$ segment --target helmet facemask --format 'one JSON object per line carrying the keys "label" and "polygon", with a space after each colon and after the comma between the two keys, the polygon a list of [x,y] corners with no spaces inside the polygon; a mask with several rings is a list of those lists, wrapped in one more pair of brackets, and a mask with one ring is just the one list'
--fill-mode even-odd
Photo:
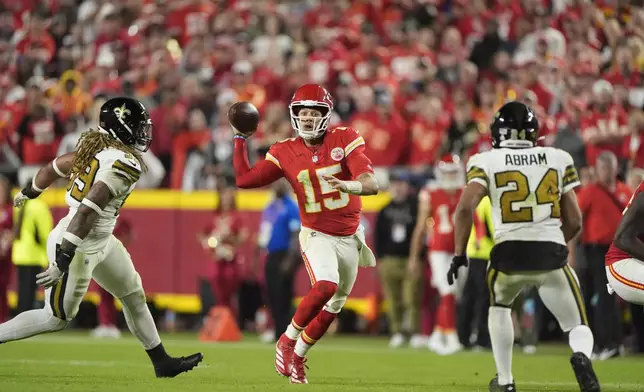
{"label": "helmet facemask", "polygon": [[152,139],[152,123],[151,119],[147,119],[139,128],[135,135],[135,142],[133,146],[136,149],[142,152],[147,152],[151,145]]}
{"label": "helmet facemask", "polygon": [[[318,138],[326,132],[331,115],[331,109],[328,104],[316,101],[299,101],[291,104],[289,108],[290,110],[291,122],[293,129],[297,132],[299,136],[306,140],[312,140]],[[304,115],[299,115],[304,109],[305,111]],[[313,115],[309,112],[316,113]],[[314,109],[312,110],[305,110],[306,109]],[[313,111],[319,112],[319,114],[314,112]]]}

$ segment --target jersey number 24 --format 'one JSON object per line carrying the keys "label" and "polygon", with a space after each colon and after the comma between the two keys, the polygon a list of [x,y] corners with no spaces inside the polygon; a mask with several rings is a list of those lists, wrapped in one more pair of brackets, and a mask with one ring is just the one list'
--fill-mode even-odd
{"label": "jersey number 24", "polygon": [[[505,187],[512,183],[515,185],[515,189],[505,191],[501,194],[500,201],[501,214],[503,223],[516,223],[533,222],[533,207],[526,207],[514,208],[514,203],[524,202],[531,197],[531,193],[528,178],[521,172],[516,170],[495,173],[496,188]],[[555,169],[550,168],[541,179],[534,193],[534,197],[537,205],[551,205],[551,218],[560,218],[561,214],[560,204],[559,183],[559,175]]]}

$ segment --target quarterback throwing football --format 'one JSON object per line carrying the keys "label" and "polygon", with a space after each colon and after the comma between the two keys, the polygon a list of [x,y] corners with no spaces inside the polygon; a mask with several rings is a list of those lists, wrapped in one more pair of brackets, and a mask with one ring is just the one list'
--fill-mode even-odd
{"label": "quarterback throwing football", "polygon": [[290,383],[307,383],[305,372],[305,357],[307,352],[325,333],[344,305],[356,279],[358,266],[375,266],[375,257],[365,243],[364,229],[360,225],[361,202],[360,195],[376,195],[379,189],[369,159],[364,155],[365,141],[355,129],[341,127],[327,129],[333,106],[331,96],[321,85],[309,84],[300,87],[295,93],[290,104],[291,123],[298,136],[274,144],[266,155],[266,159],[250,167],[246,151],[246,136],[235,130],[234,151],[234,166],[237,185],[241,188],[255,188],[265,186],[284,176],[290,182],[297,196],[302,226],[299,238],[302,256],[313,287],[299,305],[291,323],[276,345],[275,368],[281,375],[290,377]]}

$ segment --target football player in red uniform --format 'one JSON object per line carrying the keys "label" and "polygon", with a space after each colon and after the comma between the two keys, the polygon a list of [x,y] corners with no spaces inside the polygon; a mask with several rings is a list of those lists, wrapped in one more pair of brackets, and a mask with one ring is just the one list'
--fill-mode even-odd
{"label": "football player in red uniform", "polygon": [[423,236],[428,226],[432,229],[428,236],[429,261],[432,272],[432,284],[437,290],[441,298],[437,314],[436,326],[428,342],[428,348],[441,355],[447,355],[455,353],[462,349],[456,330],[456,302],[455,298],[456,286],[451,286],[447,281],[446,277],[454,252],[454,233],[453,216],[465,183],[465,173],[458,157],[449,155],[442,159],[437,166],[436,177],[436,185],[429,186],[420,191],[417,223],[412,238],[409,265],[410,271],[417,270],[419,263],[419,258]]}
{"label": "football player in red uniform", "polygon": [[233,161],[237,186],[241,188],[259,188],[285,176],[297,195],[302,226],[299,238],[302,256],[313,287],[299,305],[291,323],[276,345],[275,368],[281,375],[290,377],[290,383],[307,383],[304,364],[307,351],[321,338],[342,308],[355,282],[358,266],[375,266],[375,258],[365,243],[364,229],[360,226],[361,200],[360,195],[374,195],[378,193],[378,185],[373,173],[370,161],[364,153],[365,141],[355,129],[343,127],[327,129],[333,106],[330,94],[321,85],[309,84],[300,87],[295,93],[290,104],[291,123],[298,136],[271,145],[265,159],[251,168],[248,161],[245,136],[235,130]]}
{"label": "football player in red uniform", "polygon": [[623,299],[633,304],[644,305],[644,234],[644,227],[641,223],[644,212],[644,183],[640,183],[625,209],[613,241],[605,257],[606,271],[609,287],[609,291],[614,291]]}

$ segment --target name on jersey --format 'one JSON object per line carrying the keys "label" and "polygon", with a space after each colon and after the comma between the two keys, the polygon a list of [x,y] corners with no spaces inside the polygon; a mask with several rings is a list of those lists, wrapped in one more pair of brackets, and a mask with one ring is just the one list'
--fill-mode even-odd
{"label": "name on jersey", "polygon": [[505,165],[512,165],[519,166],[548,164],[545,152],[537,154],[505,154]]}

